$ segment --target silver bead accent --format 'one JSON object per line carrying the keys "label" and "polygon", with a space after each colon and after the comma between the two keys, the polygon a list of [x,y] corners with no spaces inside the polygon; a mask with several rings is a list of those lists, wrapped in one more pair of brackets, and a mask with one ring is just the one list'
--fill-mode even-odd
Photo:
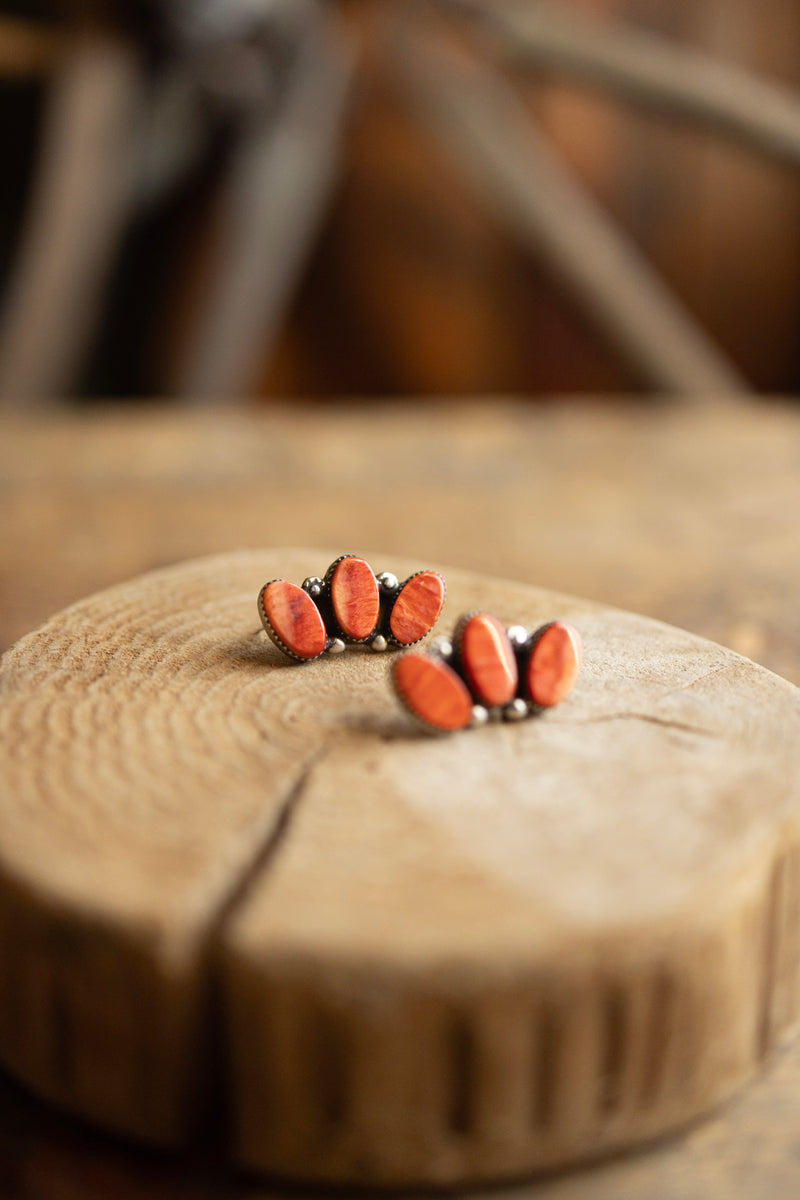
{"label": "silver bead accent", "polygon": [[388,644],[387,640],[383,635],[377,634],[372,640],[370,644],[372,650],[376,652],[383,652],[387,650]]}
{"label": "silver bead accent", "polygon": [[345,642],[338,638],[336,638],[331,640],[327,648],[328,653],[334,655],[344,652],[345,648]]}
{"label": "silver bead accent", "polygon": [[529,635],[528,630],[524,627],[520,625],[515,625],[508,628],[507,635],[513,646],[520,647],[524,646],[528,639]]}
{"label": "silver bead accent", "polygon": [[472,724],[478,726],[485,725],[489,720],[489,712],[485,706],[475,704],[472,709]]}
{"label": "silver bead accent", "polygon": [[445,636],[439,636],[432,641],[430,649],[443,659],[448,659],[452,657],[454,648],[451,639]]}
{"label": "silver bead accent", "polygon": [[378,583],[382,590],[388,592],[396,590],[399,585],[398,578],[393,574],[389,572],[382,572],[376,576]]}
{"label": "silver bead accent", "polygon": [[315,598],[321,595],[323,588],[323,580],[318,577],[307,577],[302,584],[302,589],[308,593],[311,597]]}
{"label": "silver bead accent", "polygon": [[509,703],[503,710],[503,715],[505,720],[513,722],[520,721],[527,717],[529,712],[527,703],[520,698],[516,698]]}

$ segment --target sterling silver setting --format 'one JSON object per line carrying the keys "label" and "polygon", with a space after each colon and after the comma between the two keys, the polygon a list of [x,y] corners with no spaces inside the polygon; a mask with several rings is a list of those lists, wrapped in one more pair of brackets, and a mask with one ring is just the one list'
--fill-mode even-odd
{"label": "sterling silver setting", "polygon": [[[339,656],[348,646],[359,645],[381,654],[391,648],[409,648],[427,636],[441,609],[445,591],[444,581],[439,573],[431,570],[418,571],[402,582],[395,573],[387,571],[376,573],[364,559],[356,555],[346,554],[334,559],[324,576],[308,575],[298,587],[282,579],[271,580],[261,588],[258,597],[258,609],[263,628],[273,643],[287,655],[300,662],[308,662],[325,655]],[[435,594],[441,593],[441,603],[430,621],[423,604],[418,626],[410,636],[396,631],[392,622],[393,611],[405,588],[420,576],[431,576]],[[306,612],[317,613],[309,622],[316,627],[315,638],[320,639],[308,653],[302,643],[309,636],[302,631],[302,620],[291,612],[298,604],[297,591],[302,591],[314,607]],[[293,599],[282,606],[279,619],[267,612],[266,593],[275,584],[293,593]],[[353,574],[335,583],[337,567],[351,559]],[[364,611],[359,609],[359,593],[366,608],[368,622],[375,616],[373,627],[364,628]],[[409,594],[404,601],[404,610],[415,609],[415,601]],[[341,602],[343,594],[347,597],[337,616],[337,596]],[[277,603],[274,588],[271,594],[273,604]],[[322,640],[320,620],[324,629],[324,646]],[[357,615],[348,628],[347,619]],[[416,613],[420,612],[419,601],[416,597]],[[297,635],[293,642],[292,629]]]}
{"label": "sterling silver setting", "polygon": [[424,652],[411,652],[394,662],[391,673],[395,694],[414,719],[430,732],[445,733],[495,723],[517,724],[544,713],[569,697],[582,667],[583,650],[580,632],[566,620],[551,621],[531,631],[520,625],[505,626],[485,610],[465,613],[458,621],[451,637],[437,636]]}

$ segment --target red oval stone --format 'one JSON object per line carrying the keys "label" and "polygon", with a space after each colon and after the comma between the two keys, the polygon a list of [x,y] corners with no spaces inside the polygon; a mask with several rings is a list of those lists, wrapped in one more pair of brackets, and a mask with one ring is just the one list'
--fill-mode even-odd
{"label": "red oval stone", "polygon": [[419,640],[429,632],[437,620],[443,606],[445,595],[445,584],[441,576],[433,571],[422,571],[413,576],[402,586],[391,612],[390,623],[390,631],[393,638],[402,645],[409,645]]}
{"label": "red oval stone", "polygon": [[280,646],[302,660],[315,658],[324,651],[327,641],[327,633],[321,616],[315,604],[302,588],[286,580],[276,580],[265,585],[260,594],[259,608],[266,631]]}
{"label": "red oval stone", "polygon": [[379,587],[375,575],[367,562],[359,557],[349,556],[340,560],[334,568],[330,583],[330,592],[335,618],[342,632],[348,637],[354,639],[365,639],[373,632],[378,620],[380,609]]}
{"label": "red oval stone", "polygon": [[452,731],[463,728],[470,723],[472,714],[472,699],[465,684],[452,668],[442,661],[420,653],[408,653],[399,658],[393,666],[394,683],[399,696],[409,709],[421,720],[437,730]]}
{"label": "red oval stone", "polygon": [[481,703],[490,707],[504,705],[514,697],[518,682],[518,670],[514,651],[505,630],[499,620],[485,612],[468,617],[461,629],[458,639],[462,667],[472,692]]}
{"label": "red oval stone", "polygon": [[525,682],[528,695],[533,702],[544,707],[551,707],[564,700],[573,688],[581,667],[583,654],[581,636],[574,627],[564,622],[554,622],[545,628],[534,645],[527,664]]}

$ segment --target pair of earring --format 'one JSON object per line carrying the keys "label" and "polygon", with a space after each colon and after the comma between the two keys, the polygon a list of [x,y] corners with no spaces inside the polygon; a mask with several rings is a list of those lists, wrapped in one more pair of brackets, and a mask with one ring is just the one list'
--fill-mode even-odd
{"label": "pair of earring", "polygon": [[497,618],[485,612],[466,613],[458,620],[452,638],[438,637],[429,651],[408,650],[431,631],[441,612],[445,596],[445,581],[435,570],[418,571],[402,583],[391,573],[376,574],[365,560],[353,555],[339,556],[323,577],[308,577],[301,586],[282,579],[267,582],[258,594],[258,609],[265,631],[278,647],[298,661],[311,661],[326,653],[341,653],[348,644],[361,644],[382,652],[390,646],[408,649],[394,663],[390,674],[396,695],[410,713],[428,729],[443,733],[485,723],[492,717],[513,721],[534,715],[561,702],[573,688],[583,661],[580,633],[567,622],[553,621],[532,632],[519,625],[505,628]]}

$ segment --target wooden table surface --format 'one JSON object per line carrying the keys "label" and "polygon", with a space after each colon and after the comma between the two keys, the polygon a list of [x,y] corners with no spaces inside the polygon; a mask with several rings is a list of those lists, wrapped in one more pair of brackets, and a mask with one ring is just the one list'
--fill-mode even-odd
{"label": "wooden table surface", "polygon": [[[412,401],[194,413],[152,406],[4,420],[0,442],[2,556],[0,567],[0,646],[4,647],[74,599],[145,570],[188,557],[245,546],[334,545],[369,557],[376,569],[391,569],[394,554],[486,571],[640,611],[721,642],[800,684],[800,408],[766,401],[743,407],[571,403],[537,406],[485,400],[459,404]],[[496,1192],[497,1196],[551,1200],[752,1200],[800,1194],[800,1046],[789,1046],[747,1092],[689,1133],[637,1156]],[[276,1200],[284,1191],[251,1180],[230,1180],[207,1152],[176,1162],[128,1147],[64,1119],[0,1077],[0,1191],[11,1200],[92,1200],[109,1197],[235,1200]]]}

